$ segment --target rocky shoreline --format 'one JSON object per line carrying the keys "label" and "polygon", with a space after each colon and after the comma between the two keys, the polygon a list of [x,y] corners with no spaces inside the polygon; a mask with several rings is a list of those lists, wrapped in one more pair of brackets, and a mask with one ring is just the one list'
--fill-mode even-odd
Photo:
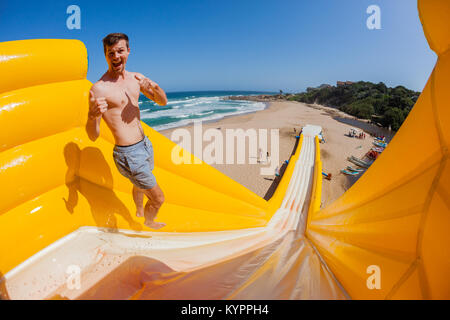
{"label": "rocky shoreline", "polygon": [[265,102],[286,101],[287,99],[290,95],[280,94],[272,95],[264,94],[262,95],[242,96],[229,96],[222,98],[225,100],[244,100],[248,101]]}

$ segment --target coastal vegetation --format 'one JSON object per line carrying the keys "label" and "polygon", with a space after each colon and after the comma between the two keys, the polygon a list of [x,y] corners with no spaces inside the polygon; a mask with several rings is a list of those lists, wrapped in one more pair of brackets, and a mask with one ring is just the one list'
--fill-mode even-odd
{"label": "coastal vegetation", "polygon": [[306,92],[286,95],[284,98],[288,100],[301,102],[311,104],[319,104],[330,107],[333,107],[358,118],[371,120],[374,123],[392,130],[397,131],[411,110],[421,93],[406,88],[403,86],[398,86],[394,88],[389,88],[382,82],[376,84],[369,82],[360,81],[358,82],[338,82],[336,86],[324,84],[316,88],[307,88]]}

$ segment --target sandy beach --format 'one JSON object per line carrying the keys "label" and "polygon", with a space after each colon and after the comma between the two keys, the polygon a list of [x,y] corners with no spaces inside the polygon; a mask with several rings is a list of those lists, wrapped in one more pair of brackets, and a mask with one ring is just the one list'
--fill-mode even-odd
{"label": "sandy beach", "polygon": [[[308,124],[318,125],[322,127],[326,142],[321,144],[321,155],[323,163],[323,171],[332,174],[331,181],[323,179],[322,207],[331,203],[344,193],[357,179],[349,178],[339,171],[351,164],[346,158],[352,155],[362,157],[372,146],[373,139],[368,133],[385,134],[389,142],[392,135],[391,132],[354,118],[338,110],[317,105],[308,105],[298,102],[278,101],[270,102],[267,108],[261,111],[222,119],[215,122],[202,123],[203,131],[211,128],[222,131],[225,137],[225,129],[269,129],[279,129],[279,165],[289,158],[293,150],[296,141],[294,129],[298,132],[302,127]],[[211,165],[239,183],[260,196],[265,197],[275,177],[274,175],[260,175],[260,167],[269,167],[268,163],[249,164],[246,156],[246,164],[218,164]],[[366,132],[366,139],[349,138],[347,135],[351,127],[358,127]],[[170,139],[175,129],[159,131]],[[193,124],[185,127],[193,137]],[[207,143],[203,143],[204,148]]]}

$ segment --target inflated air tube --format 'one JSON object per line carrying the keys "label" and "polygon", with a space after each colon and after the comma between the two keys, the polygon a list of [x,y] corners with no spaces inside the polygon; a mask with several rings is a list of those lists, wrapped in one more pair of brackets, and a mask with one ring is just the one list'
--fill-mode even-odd
{"label": "inflated air tube", "polygon": [[420,97],[408,117],[387,148],[366,173],[340,198],[328,207],[312,215],[307,230],[307,235],[312,241],[334,274],[353,299],[446,299],[450,298],[450,203],[450,165],[449,161],[450,115],[450,0],[418,0],[418,7],[425,34],[431,48],[438,54],[438,61]]}

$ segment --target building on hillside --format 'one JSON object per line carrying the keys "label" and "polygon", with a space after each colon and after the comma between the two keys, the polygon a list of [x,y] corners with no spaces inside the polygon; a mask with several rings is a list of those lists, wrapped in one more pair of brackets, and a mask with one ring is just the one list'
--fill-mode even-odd
{"label": "building on hillside", "polygon": [[341,86],[350,85],[354,83],[355,82],[349,81],[337,81],[337,86]]}

